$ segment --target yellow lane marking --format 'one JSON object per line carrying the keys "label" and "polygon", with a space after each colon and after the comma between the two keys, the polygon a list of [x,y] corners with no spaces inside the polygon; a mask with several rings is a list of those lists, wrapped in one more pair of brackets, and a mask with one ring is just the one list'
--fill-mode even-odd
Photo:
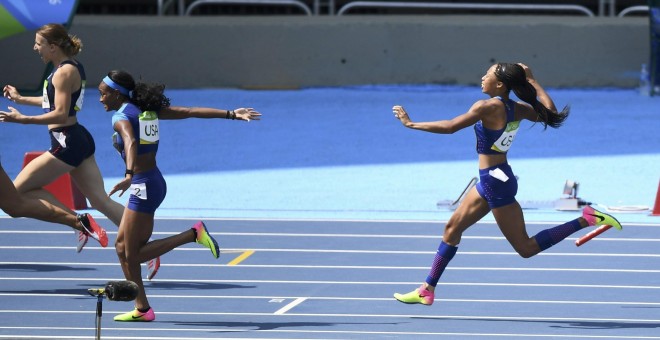
{"label": "yellow lane marking", "polygon": [[229,266],[233,266],[238,264],[253,254],[256,251],[250,250],[249,250],[244,252],[236,258],[227,264]]}

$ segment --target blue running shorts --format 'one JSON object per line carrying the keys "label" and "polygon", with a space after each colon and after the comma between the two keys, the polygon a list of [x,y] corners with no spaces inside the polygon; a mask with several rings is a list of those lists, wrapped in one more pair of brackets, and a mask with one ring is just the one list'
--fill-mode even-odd
{"label": "blue running shorts", "polygon": [[515,196],[517,193],[518,187],[517,180],[510,167],[506,162],[489,168],[479,170],[480,181],[477,183],[476,188],[479,193],[487,202],[490,208],[493,209],[507,205],[515,202]]}
{"label": "blue running shorts", "polygon": [[166,195],[167,189],[166,183],[161,173],[158,168],[155,168],[146,172],[136,174],[133,176],[129,190],[130,194],[127,207],[131,210],[146,213],[153,214],[163,201]]}

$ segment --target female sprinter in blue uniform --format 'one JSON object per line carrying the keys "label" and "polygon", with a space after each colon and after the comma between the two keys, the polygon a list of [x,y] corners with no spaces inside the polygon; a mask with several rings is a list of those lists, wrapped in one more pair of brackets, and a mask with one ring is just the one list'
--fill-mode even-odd
{"label": "female sprinter in blue uniform", "polygon": [[[480,181],[467,195],[446,224],[442,241],[439,246],[429,274],[424,283],[417,289],[406,294],[393,294],[396,299],[405,303],[418,303],[429,305],[433,304],[435,288],[443,271],[455,254],[463,232],[491,211],[502,233],[520,256],[527,259],[549,248],[584,227],[607,224],[621,230],[621,224],[613,217],[587,206],[582,210],[582,216],[564,224],[544,230],[530,238],[526,230],[522,209],[515,197],[517,190],[517,180],[507,162],[507,153],[516,135],[520,121],[524,119],[555,128],[560,127],[570,113],[567,107],[559,113],[551,98],[534,78],[529,68],[522,64],[499,63],[491,66],[482,78],[482,92],[488,95],[490,99],[476,101],[467,112],[452,119],[432,122],[413,123],[402,106],[393,106],[394,115],[405,127],[440,134],[450,134],[473,125],[477,139],[477,152],[479,156]],[[511,90],[522,102],[516,102],[508,98]]]}
{"label": "female sprinter in blue uniform", "polygon": [[112,71],[99,83],[100,101],[108,111],[115,111],[112,121],[115,132],[115,145],[125,162],[126,167],[125,178],[116,185],[109,194],[119,192],[120,196],[128,189],[130,196],[123,214],[115,246],[123,272],[127,280],[135,282],[139,288],[134,310],[115,316],[114,321],[154,321],[155,315],[148,301],[141,277],[140,263],[150,258],[162,255],[179,246],[195,241],[210,249],[215,258],[219,258],[220,252],[217,242],[209,234],[203,222],[197,222],[192,228],[177,235],[149,242],[154,226],[154,214],[166,195],[166,183],[156,164],[156,157],[159,141],[159,119],[206,118],[223,118],[249,121],[260,119],[260,114],[252,109],[221,110],[205,108],[170,107],[169,99],[164,94],[164,85],[136,83],[131,75],[123,71]]}

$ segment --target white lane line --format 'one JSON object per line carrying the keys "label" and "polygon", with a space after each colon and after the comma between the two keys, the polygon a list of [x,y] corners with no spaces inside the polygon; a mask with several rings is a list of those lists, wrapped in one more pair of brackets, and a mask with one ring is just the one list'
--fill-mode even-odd
{"label": "white lane line", "polygon": [[[159,279],[158,282],[166,282],[177,283],[181,282],[190,283],[219,283],[246,284],[250,283],[269,284],[299,284],[308,285],[312,284],[333,285],[411,285],[419,284],[419,281],[384,281],[380,282],[368,281],[350,281],[296,280],[260,280],[256,279],[234,280],[204,280],[182,279]],[[653,290],[660,289],[660,286],[654,285],[607,285],[585,284],[549,284],[541,283],[537,284],[523,283],[490,283],[468,282],[442,282],[437,285],[446,286],[460,286],[489,287],[541,287],[564,288],[606,289],[649,289]],[[104,282],[116,280],[116,278],[101,278],[45,277],[0,277],[0,281],[37,281],[41,282],[52,281],[60,281],[67,282],[71,281],[80,282]]]}
{"label": "white lane line", "polygon": [[[364,336],[368,335],[411,336],[436,336],[463,337],[467,336],[476,337],[488,337],[519,338],[528,339],[532,338],[605,339],[660,339],[658,336],[594,335],[568,334],[563,335],[555,334],[531,333],[493,333],[461,332],[424,332],[402,331],[353,331],[323,330],[287,330],[279,329],[257,330],[246,328],[233,328],[231,329],[223,329],[223,332],[242,333],[246,332],[284,334],[288,333],[295,334],[304,334],[315,335],[312,339],[318,339],[319,334],[353,335],[353,339],[360,335]],[[104,336],[103,339],[158,340],[182,340],[186,339],[199,340],[211,340],[216,339],[235,340],[246,339],[242,337],[233,338],[224,336],[218,337],[164,337],[151,335],[147,337],[141,337],[134,334],[130,337],[118,336]],[[20,327],[6,327],[0,326],[1,330],[29,330],[34,331],[49,330],[68,331],[93,330],[96,328],[86,327],[34,327],[30,326]],[[0,335],[0,339],[69,339],[89,339],[89,336],[48,336],[36,335],[32,336],[22,335]],[[217,332],[219,328],[157,328],[162,332]],[[144,328],[121,327],[108,329],[107,332],[128,331],[136,333],[144,330]],[[274,339],[271,337],[265,337],[261,338],[249,337],[254,340],[267,339]]]}
{"label": "white lane line", "polygon": [[[660,323],[660,319],[620,318],[599,318],[569,317],[522,316],[471,315],[432,315],[424,313],[420,314],[367,314],[345,313],[290,313],[285,316],[300,317],[320,317],[325,318],[329,317],[350,318],[418,318],[422,317],[428,319],[469,320],[467,321],[480,320],[528,321],[563,322],[626,322],[649,323],[656,324]],[[173,311],[171,312],[159,310],[158,313],[163,315],[212,316],[272,316],[272,313],[250,312],[191,312]],[[0,310],[0,313],[15,314],[83,314],[90,315],[95,311],[64,310]],[[122,310],[104,310],[105,313],[110,314],[125,312]]]}
{"label": "white lane line", "polygon": [[[417,220],[395,219],[378,219],[332,218],[246,218],[237,217],[235,218],[222,217],[206,217],[202,220],[209,221],[225,221],[232,222],[236,221],[247,222],[325,222],[348,223],[375,224],[381,224],[385,223],[392,224],[431,224],[436,225],[446,223],[446,220]],[[162,221],[198,221],[199,218],[193,217],[155,216],[155,219]],[[562,219],[557,220],[535,221],[526,221],[526,225],[537,225],[560,224],[566,221]],[[649,222],[631,222],[624,225],[627,226],[636,227],[643,226],[658,227],[660,224]],[[110,221],[108,218],[99,213],[93,215],[96,220]],[[487,220],[481,220],[479,224],[495,225],[497,221]],[[161,207],[160,210],[197,210],[190,208],[165,208]],[[0,213],[0,219],[14,220],[15,218]],[[436,213],[438,210],[429,210],[420,212],[427,212]],[[318,211],[322,212],[327,210],[300,210],[303,211]],[[398,211],[392,210],[389,212],[401,212],[406,213],[411,211]],[[45,223],[36,220],[34,224]],[[549,210],[550,213],[558,213],[554,210]],[[270,209],[266,211],[279,211],[276,209]],[[373,210],[363,210],[367,212],[373,212]],[[209,211],[214,209],[205,209]],[[563,214],[559,211],[559,215]],[[310,227],[306,225],[303,227]]]}
{"label": "white lane line", "polygon": [[[159,299],[217,299],[240,300],[279,300],[283,301],[292,299],[297,300],[301,299],[312,301],[369,301],[373,302],[386,301],[393,301],[391,297],[384,298],[362,297],[334,297],[320,296],[308,297],[278,296],[245,296],[215,295],[176,295],[150,294],[148,298]],[[567,300],[533,300],[497,299],[448,299],[436,299],[435,302],[456,303],[482,303],[505,304],[546,304],[569,305],[602,305],[625,306],[660,306],[660,302],[644,302],[622,301],[589,301]],[[86,294],[62,294],[40,293],[0,293],[0,296],[13,297],[42,297],[46,298],[69,297],[77,298],[82,297],[90,297]]]}
{"label": "white lane line", "polygon": [[[368,336],[387,336],[391,337],[402,336],[414,336],[416,340],[423,336],[433,336],[438,337],[445,336],[450,338],[463,337],[478,337],[491,338],[495,337],[508,339],[515,338],[529,339],[533,338],[572,339],[613,339],[617,340],[628,339],[634,339],[655,340],[660,338],[656,336],[596,335],[566,334],[567,335],[535,333],[502,333],[452,332],[441,332],[365,331],[297,330],[258,330],[243,328],[223,329],[223,332],[242,333],[247,332],[285,334],[298,334],[295,339],[304,340],[308,338],[299,338],[299,335],[314,336],[308,339],[323,340],[318,335],[353,335],[347,339],[364,338]],[[244,340],[246,337],[228,337],[224,336],[218,337],[174,337],[170,336],[166,337],[152,335],[144,337],[133,335],[129,337],[123,336],[104,336],[103,339],[140,340],[215,340],[219,339],[230,340]],[[38,335],[34,336],[18,335],[0,335],[0,339],[10,339],[14,340],[21,339],[64,339],[68,340],[77,339],[89,339],[89,336],[44,336]],[[182,328],[159,328],[158,331],[169,332],[217,332],[219,329],[207,328],[192,329]],[[143,331],[143,328],[112,328],[107,331],[129,331],[136,332]],[[75,328],[55,327],[56,330],[92,330],[95,328]],[[273,340],[272,335],[265,337],[249,337],[253,340]],[[41,328],[26,327],[22,328],[11,327],[10,329],[18,329],[41,330]],[[274,338],[278,339],[290,339],[288,338]],[[1,330],[8,327],[0,327]],[[338,339],[332,337],[326,339]]]}
{"label": "white lane line", "polygon": [[274,315],[282,315],[284,314],[293,308],[305,301],[308,298],[298,298],[293,301],[275,312],[274,311]]}
{"label": "white lane line", "polygon": [[[438,234],[427,235],[419,234],[415,235],[405,234],[371,234],[367,233],[363,234],[337,233],[279,233],[257,232],[217,232],[213,234],[226,237],[231,236],[271,237],[291,237],[295,238],[306,237],[335,238],[382,238],[405,239],[438,239],[442,236]],[[29,230],[0,230],[0,234],[55,234],[70,235],[70,231],[61,231],[45,230],[41,231]],[[604,241],[629,242],[660,242],[660,238],[628,238],[602,237],[598,239]],[[502,236],[463,236],[462,239],[483,240],[491,240],[502,241],[506,239]],[[175,232],[153,232],[154,235],[170,236],[178,233]],[[569,237],[565,240],[575,240],[579,237]],[[108,231],[107,233],[113,235],[118,233],[115,231]]]}
{"label": "white lane line", "polygon": [[[251,249],[256,252],[299,253],[331,253],[354,254],[385,254],[422,255],[435,254],[435,251],[416,251],[396,250],[390,251],[368,250],[340,249],[310,249],[288,248],[255,248]],[[560,256],[583,257],[639,257],[660,258],[660,254],[624,253],[540,253],[535,257],[553,257]],[[26,250],[30,251],[39,250],[68,250],[75,249],[75,247],[32,246],[0,246],[0,250]],[[490,252],[468,251],[461,251],[460,255],[487,256],[508,256],[521,257],[515,252]],[[177,248],[172,251],[209,251],[205,248]],[[96,250],[115,251],[115,248],[85,247],[86,250]],[[245,249],[223,249],[221,253],[239,252],[243,252]]]}
{"label": "white lane line", "polygon": [[[517,272],[577,272],[581,273],[586,272],[613,273],[644,273],[655,274],[660,273],[660,269],[624,269],[606,268],[557,268],[547,267],[529,268],[507,267],[453,267],[445,269],[451,271],[487,271],[504,272],[508,271]],[[331,269],[354,270],[364,270],[368,269],[381,270],[428,270],[428,266],[363,266],[357,265],[353,266],[341,265],[301,265],[291,264],[269,265],[258,265],[254,264],[248,265],[243,265],[239,266],[243,268],[278,269],[286,268],[289,269],[293,268],[300,269]],[[16,265],[31,266],[36,265],[69,266],[82,267],[89,266],[93,267],[106,266],[119,266],[119,263],[111,262],[102,263],[94,262],[0,262],[0,266],[5,265]],[[228,264],[210,264],[188,263],[182,263],[178,264],[163,264],[162,267],[181,267],[190,268],[194,267],[205,268],[217,268],[221,267],[230,268],[235,266]]]}

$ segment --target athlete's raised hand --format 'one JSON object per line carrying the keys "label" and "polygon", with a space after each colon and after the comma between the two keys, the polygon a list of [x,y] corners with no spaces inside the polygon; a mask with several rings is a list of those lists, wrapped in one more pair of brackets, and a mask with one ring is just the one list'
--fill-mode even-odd
{"label": "athlete's raised hand", "polygon": [[7,85],[3,87],[3,96],[8,99],[15,102],[20,97],[20,93],[18,91],[15,87],[10,85]]}
{"label": "athlete's raised hand", "polygon": [[254,108],[239,108],[234,110],[237,119],[246,121],[248,122],[252,120],[260,120],[261,114],[253,109]]}
{"label": "athlete's raised hand", "polygon": [[526,77],[528,82],[531,82],[535,80],[531,70],[528,66],[522,63],[518,63],[523,69],[525,71]]}
{"label": "athlete's raised hand", "polygon": [[400,120],[404,126],[411,122],[411,121],[407,113],[403,107],[398,105],[394,105],[392,109],[393,112],[395,117],[396,118]]}

